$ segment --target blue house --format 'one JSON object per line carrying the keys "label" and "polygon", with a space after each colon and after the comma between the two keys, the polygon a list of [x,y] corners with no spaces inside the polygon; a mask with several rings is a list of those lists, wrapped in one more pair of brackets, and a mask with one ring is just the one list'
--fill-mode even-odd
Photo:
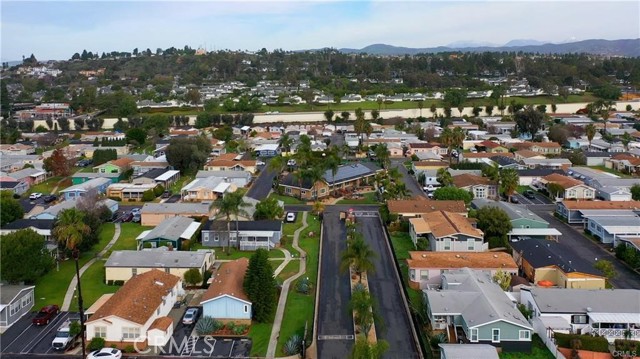
{"label": "blue house", "polygon": [[243,280],[248,267],[249,262],[247,258],[242,258],[229,262],[223,263],[217,271],[211,278],[212,282],[207,291],[203,296],[200,303],[203,308],[203,316],[208,316],[216,319],[220,321],[235,320],[239,320],[246,321],[251,319],[252,313],[252,305],[243,289]]}
{"label": "blue house", "polygon": [[[68,201],[63,201],[57,204],[44,209],[44,210],[30,217],[31,219],[46,220],[55,220],[58,216],[61,211],[72,208],[76,208],[77,204],[77,200],[66,200]],[[104,199],[94,204],[97,206],[104,205],[113,213],[118,210],[119,206],[118,202],[110,199]]]}
{"label": "blue house", "polygon": [[263,144],[255,148],[255,153],[257,157],[274,157],[280,155],[281,151],[278,144]]}
{"label": "blue house", "polygon": [[94,191],[98,194],[104,194],[106,191],[108,186],[112,183],[111,179],[107,178],[95,178],[88,181],[72,186],[60,191],[60,193],[64,198],[66,200],[70,200],[78,198],[83,196],[90,192]]}

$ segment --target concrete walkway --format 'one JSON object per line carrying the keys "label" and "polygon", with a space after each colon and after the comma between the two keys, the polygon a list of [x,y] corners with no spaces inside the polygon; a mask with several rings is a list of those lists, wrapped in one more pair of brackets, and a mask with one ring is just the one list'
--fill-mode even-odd
{"label": "concrete walkway", "polygon": [[[267,351],[266,358],[271,359],[275,357],[275,354],[285,307],[289,290],[290,284],[306,272],[306,260],[300,260],[300,267],[298,273],[284,281],[281,292],[273,325],[268,348]],[[299,234],[308,227],[307,220],[307,216],[308,212],[304,212],[302,221],[303,225],[294,232],[294,236],[292,244],[293,248],[299,251],[300,255],[300,258],[306,258],[306,252],[301,249],[298,245]]]}
{"label": "concrete walkway", "polygon": [[[291,253],[286,249],[284,248],[277,248],[280,250],[285,254],[285,257],[283,261],[274,271],[274,277],[277,277],[279,274],[286,266],[292,259]],[[269,259],[274,259],[275,261],[275,258],[271,258]]]}
{"label": "concrete walkway", "polygon": [[[94,263],[104,255],[115,243],[118,239],[121,232],[121,228],[120,223],[115,223],[115,229],[113,237],[111,241],[106,245],[104,249],[100,251],[97,255],[80,268],[79,273],[80,271],[80,278],[84,272]],[[61,307],[61,311],[68,311],[76,289],[77,285],[77,279],[76,275],[74,275],[69,286],[65,295],[63,303]]]}

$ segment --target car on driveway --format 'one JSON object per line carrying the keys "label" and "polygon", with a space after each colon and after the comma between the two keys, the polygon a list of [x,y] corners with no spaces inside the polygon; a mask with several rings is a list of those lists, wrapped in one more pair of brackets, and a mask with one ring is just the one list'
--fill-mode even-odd
{"label": "car on driveway", "polygon": [[120,350],[113,348],[102,348],[102,349],[95,351],[92,352],[87,355],[87,359],[118,359],[122,357],[122,353]]}
{"label": "car on driveway", "polygon": [[530,199],[535,199],[535,192],[532,190],[526,190],[523,195],[527,198]]}
{"label": "car on driveway", "polygon": [[49,324],[52,318],[60,312],[58,305],[47,305],[40,310],[32,320],[32,323],[37,326]]}
{"label": "car on driveway", "polygon": [[42,193],[36,192],[32,193],[29,197],[29,199],[34,200],[38,199],[42,197]]}
{"label": "car on driveway", "polygon": [[170,198],[172,194],[171,191],[167,190],[168,191],[164,191],[162,195],[162,198]]}
{"label": "car on driveway", "polygon": [[131,211],[131,212],[133,215],[140,214],[141,209],[139,208],[133,208]]}
{"label": "car on driveway", "polygon": [[130,212],[128,212],[124,214],[121,219],[122,222],[131,222],[133,220],[134,216],[135,215]]}
{"label": "car on driveway", "polygon": [[287,166],[296,166],[297,162],[296,164],[296,160],[292,159],[289,159],[287,162]]}
{"label": "car on driveway", "polygon": [[55,201],[56,199],[57,201],[57,196],[55,194],[51,194],[43,197],[44,203],[50,203]]}
{"label": "car on driveway", "polygon": [[198,308],[191,308],[187,309],[183,317],[182,322],[185,325],[190,325],[195,324],[198,318],[199,310]]}
{"label": "car on driveway", "polygon": [[135,214],[134,214],[132,219],[131,220],[132,222],[137,223],[141,222],[141,214],[139,213]]}
{"label": "car on driveway", "polygon": [[293,223],[291,222],[295,222],[296,218],[296,216],[295,212],[288,212],[286,216],[286,222]]}
{"label": "car on driveway", "polygon": [[265,164],[265,162],[260,160],[257,160],[256,163],[257,166],[264,166]]}

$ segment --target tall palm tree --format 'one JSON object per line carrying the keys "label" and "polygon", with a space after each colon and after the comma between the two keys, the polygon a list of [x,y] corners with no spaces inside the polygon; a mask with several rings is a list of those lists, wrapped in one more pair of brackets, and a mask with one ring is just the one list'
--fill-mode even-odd
{"label": "tall palm tree", "polygon": [[236,231],[236,239],[237,249],[240,250],[239,223],[239,216],[249,217],[249,215],[245,209],[244,211],[244,207],[249,207],[251,204],[245,203],[243,198],[243,194],[239,192],[233,192],[228,194],[225,196],[230,197],[229,201],[232,203],[231,209],[232,213],[235,217]]}
{"label": "tall palm tree", "polygon": [[417,106],[419,109],[420,113],[420,117],[422,117],[422,110],[424,107],[424,101],[421,100],[417,102]]}
{"label": "tall palm tree", "polygon": [[342,254],[340,267],[342,271],[347,271],[351,266],[359,277],[359,281],[362,282],[362,272],[371,272],[375,271],[375,265],[373,262],[377,255],[364,240],[364,239],[361,233],[353,233],[347,244],[347,249]]}
{"label": "tall palm tree", "polygon": [[450,155],[452,144],[453,146],[454,136],[453,132],[450,128],[446,127],[441,133],[439,138],[439,142],[446,147],[447,147],[449,155],[449,161],[451,164],[451,153]]}
{"label": "tall palm tree", "polygon": [[332,178],[331,185],[332,191],[334,191],[335,177],[337,173],[341,163],[341,161],[339,153],[339,149],[336,147],[332,147],[325,159],[325,164],[326,168],[330,170],[332,174]]}
{"label": "tall palm tree", "polygon": [[214,207],[218,208],[218,214],[225,218],[227,230],[227,245],[226,254],[229,255],[231,246],[231,237],[230,239],[231,231],[230,225],[231,221],[231,217],[235,212],[236,199],[232,196],[228,196],[231,194],[227,194],[218,201],[214,202]]}
{"label": "tall palm tree", "polygon": [[59,245],[62,245],[71,252],[75,262],[77,284],[78,296],[78,305],[80,313],[80,318],[82,345],[82,356],[86,356],[85,349],[86,351],[83,301],[80,278],[79,263],[79,246],[85,237],[90,233],[91,229],[84,221],[84,214],[79,209],[72,208],[61,211],[59,215],[53,230],[53,234]]}
{"label": "tall palm tree", "polygon": [[503,169],[500,173],[500,187],[502,191],[507,195],[509,203],[511,201],[511,197],[517,188],[519,184],[519,176],[517,171],[511,167],[507,169]]}
{"label": "tall palm tree", "polygon": [[356,112],[356,118],[354,122],[354,130],[356,133],[359,139],[359,143],[361,144],[363,140],[362,135],[364,133],[366,133],[367,129],[367,124],[368,124],[365,119],[364,113],[361,109],[357,109]]}
{"label": "tall palm tree", "polygon": [[290,152],[291,146],[292,145],[293,141],[288,134],[286,134],[286,133],[282,135],[278,141],[279,146],[283,149],[285,149],[287,153]]}
{"label": "tall palm tree", "polygon": [[596,128],[594,124],[588,124],[585,128],[585,133],[589,142],[589,147],[591,147],[591,143],[596,133]]}
{"label": "tall palm tree", "polygon": [[450,172],[449,172],[447,168],[439,168],[437,172],[437,176],[436,178],[439,183],[444,187],[445,187],[449,186],[453,184],[453,179]]}
{"label": "tall palm tree", "polygon": [[370,292],[362,288],[357,288],[355,287],[348,307],[353,311],[355,324],[359,326],[364,337],[366,338],[374,322],[379,320],[376,309],[374,310],[376,303]]}
{"label": "tall palm tree", "polygon": [[386,169],[390,162],[389,156],[390,157],[387,145],[385,144],[377,144],[375,147],[374,152],[378,161],[379,161],[384,170],[385,169]]}

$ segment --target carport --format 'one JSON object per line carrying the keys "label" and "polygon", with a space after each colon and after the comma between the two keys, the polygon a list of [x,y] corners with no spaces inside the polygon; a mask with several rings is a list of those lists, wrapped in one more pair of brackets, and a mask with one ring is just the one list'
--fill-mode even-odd
{"label": "carport", "polygon": [[563,234],[555,228],[513,228],[511,232],[508,233],[509,241],[517,241],[517,237],[543,237],[544,239],[551,240],[558,242],[558,237]]}

